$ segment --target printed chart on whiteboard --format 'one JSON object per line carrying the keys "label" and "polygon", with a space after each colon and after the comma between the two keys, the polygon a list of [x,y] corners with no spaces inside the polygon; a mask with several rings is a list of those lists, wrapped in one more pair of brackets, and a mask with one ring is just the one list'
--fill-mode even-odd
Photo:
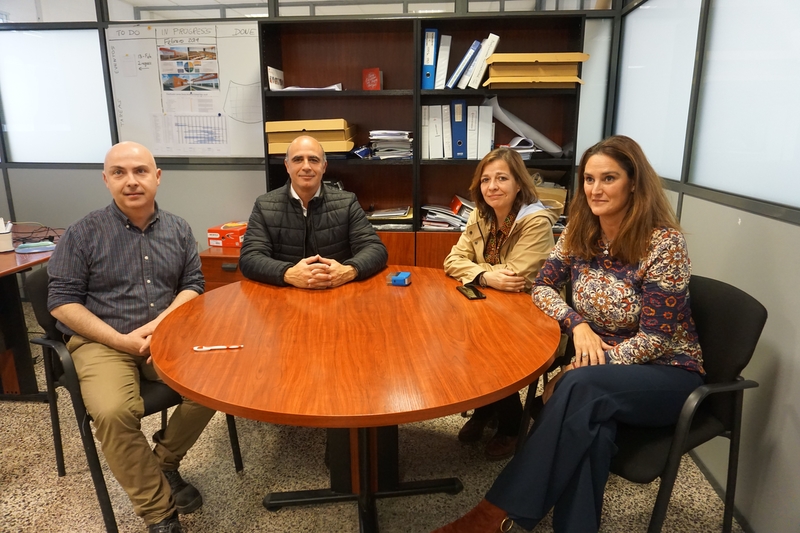
{"label": "printed chart on whiteboard", "polygon": [[247,22],[235,24],[191,25],[160,24],[129,26],[111,26],[108,33],[109,57],[120,140],[133,140],[149,146],[156,156],[206,156],[263,157],[262,114],[261,110],[257,26]]}

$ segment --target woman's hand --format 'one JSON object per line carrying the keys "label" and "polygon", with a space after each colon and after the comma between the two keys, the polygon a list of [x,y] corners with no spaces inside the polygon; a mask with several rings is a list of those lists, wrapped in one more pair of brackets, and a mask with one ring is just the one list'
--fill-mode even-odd
{"label": "woman's hand", "polygon": [[602,341],[601,337],[596,334],[587,323],[581,323],[573,328],[573,341],[575,349],[576,358],[573,364],[573,368],[585,366],[606,364],[604,351],[613,347]]}
{"label": "woman's hand", "polygon": [[507,269],[495,270],[497,271],[486,272],[483,274],[483,278],[487,285],[498,290],[510,292],[519,292],[525,289],[525,278],[516,274],[512,271]]}

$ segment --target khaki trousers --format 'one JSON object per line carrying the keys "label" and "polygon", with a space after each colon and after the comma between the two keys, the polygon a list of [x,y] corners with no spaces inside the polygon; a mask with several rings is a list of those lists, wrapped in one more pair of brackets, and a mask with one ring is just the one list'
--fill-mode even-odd
{"label": "khaki trousers", "polygon": [[175,512],[175,503],[169,484],[161,470],[176,470],[182,458],[197,439],[214,414],[213,410],[186,399],[174,411],[165,430],[154,435],[155,446],[152,450],[141,429],[140,420],[144,413],[143,401],[139,392],[140,379],[160,381],[152,365],[144,363],[148,358],[126,354],[76,335],[71,338],[67,346],[72,355],[80,383],[82,397],[94,424],[96,437],[100,442],[103,453],[112,472],[131,500],[135,511],[148,525],[160,522]]}

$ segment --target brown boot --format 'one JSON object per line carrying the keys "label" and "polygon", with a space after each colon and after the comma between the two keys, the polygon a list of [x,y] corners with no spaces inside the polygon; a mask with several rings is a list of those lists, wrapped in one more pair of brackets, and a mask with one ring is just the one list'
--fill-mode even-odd
{"label": "brown boot", "polygon": [[485,450],[485,454],[488,459],[494,461],[504,460],[511,457],[515,454],[518,437],[497,434],[488,441]]}
{"label": "brown boot", "polygon": [[478,505],[462,517],[451,523],[434,531],[433,533],[505,533],[509,531],[513,525],[513,521],[507,517],[507,513],[498,507],[483,499]]}

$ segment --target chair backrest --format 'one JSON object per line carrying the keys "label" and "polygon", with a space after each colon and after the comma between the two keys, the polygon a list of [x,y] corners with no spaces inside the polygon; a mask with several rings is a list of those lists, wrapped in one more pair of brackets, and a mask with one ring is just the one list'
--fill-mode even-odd
{"label": "chair backrest", "polygon": [[47,307],[48,289],[49,277],[47,271],[47,266],[41,268],[27,274],[25,281],[25,293],[31,302],[36,319],[38,323],[43,329],[47,338],[53,340],[61,340],[62,336],[61,332],[56,327],[56,320],[50,313]]}
{"label": "chair backrest", "polygon": [[[706,381],[710,383],[729,382],[737,378],[750,361],[767,318],[767,310],[753,297],[735,287],[723,282],[700,276],[693,275],[690,280],[689,288],[691,308],[703,354],[703,364],[707,374]],[[730,402],[726,402],[721,398],[712,398],[711,405],[715,415],[721,418],[727,427],[731,416]]]}

